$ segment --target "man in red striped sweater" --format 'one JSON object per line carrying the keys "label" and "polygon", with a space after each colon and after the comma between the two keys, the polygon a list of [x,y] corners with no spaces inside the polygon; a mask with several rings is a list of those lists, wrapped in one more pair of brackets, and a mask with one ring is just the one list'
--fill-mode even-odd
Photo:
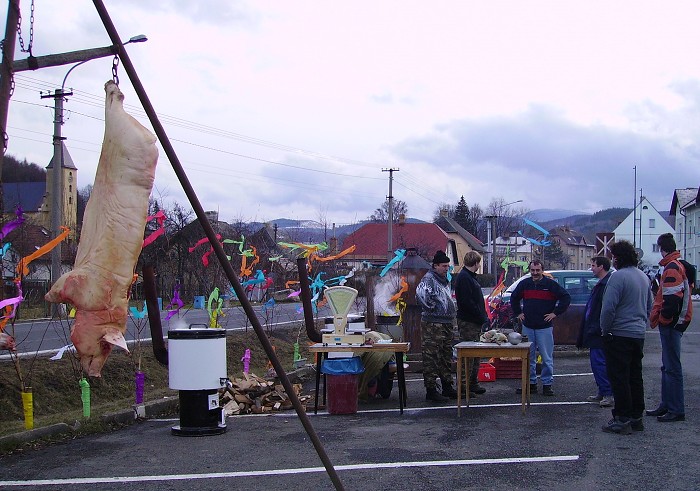
{"label": "man in red striped sweater", "polygon": [[568,309],[571,299],[570,294],[554,280],[544,276],[543,264],[537,259],[530,261],[529,268],[531,278],[526,278],[520,282],[512,293],[510,300],[514,315],[522,322],[522,334],[527,336],[531,343],[530,354],[530,393],[537,393],[536,356],[538,350],[542,358],[542,368],[541,377],[543,388],[543,396],[553,396],[554,392],[552,388],[553,376],[553,354],[554,346],[552,321]]}

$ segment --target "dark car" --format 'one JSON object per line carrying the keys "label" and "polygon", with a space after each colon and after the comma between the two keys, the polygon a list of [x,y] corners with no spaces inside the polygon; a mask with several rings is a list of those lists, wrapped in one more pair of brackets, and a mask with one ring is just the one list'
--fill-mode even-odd
{"label": "dark car", "polygon": [[[556,317],[553,323],[554,343],[560,345],[575,345],[587,302],[590,297],[593,288],[599,279],[589,270],[554,270],[545,272],[545,275],[555,280],[571,294],[571,304],[565,313]],[[526,274],[507,288],[502,296],[504,302],[509,302],[511,294],[519,282],[531,275]]]}

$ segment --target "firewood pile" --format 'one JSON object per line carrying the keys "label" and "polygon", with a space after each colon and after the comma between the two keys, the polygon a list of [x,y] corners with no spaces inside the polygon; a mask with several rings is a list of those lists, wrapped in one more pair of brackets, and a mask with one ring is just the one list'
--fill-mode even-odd
{"label": "firewood pile", "polygon": [[[226,416],[242,414],[260,414],[275,411],[280,411],[293,409],[293,405],[282,384],[259,377],[252,373],[244,374],[243,378],[230,377],[231,386],[225,388],[220,397],[220,403]],[[305,407],[311,396],[301,396],[302,384],[293,384],[294,392]]]}

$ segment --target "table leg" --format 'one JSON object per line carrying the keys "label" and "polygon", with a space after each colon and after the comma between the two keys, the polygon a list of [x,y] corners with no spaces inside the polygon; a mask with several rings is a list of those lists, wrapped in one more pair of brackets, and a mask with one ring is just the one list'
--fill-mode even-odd
{"label": "table leg", "polygon": [[527,405],[529,408],[530,404],[530,399],[531,397],[529,380],[530,372],[530,361],[529,359],[530,353],[529,349],[526,354],[525,363],[525,368],[527,372]]}
{"label": "table leg", "polygon": [[406,403],[406,390],[405,373],[403,363],[403,352],[395,352],[396,365],[397,369],[398,385],[399,394],[400,414],[403,414],[403,409]]}
{"label": "table leg", "polygon": [[[466,403],[466,407],[470,407],[470,375],[471,374],[467,373],[464,378],[465,380],[465,384],[466,392],[465,397]],[[471,359],[473,363],[475,359],[475,358],[468,357],[466,360],[465,369],[468,370],[469,368],[469,362]]]}
{"label": "table leg", "polygon": [[525,403],[530,404],[530,356],[520,356],[520,371],[521,375],[520,380],[520,392],[522,393],[520,401],[522,405],[522,411],[525,415]]}
{"label": "table leg", "polygon": [[457,397],[458,413],[458,417],[462,416],[461,415],[461,392],[462,382],[462,357],[458,350],[457,357]]}
{"label": "table leg", "polygon": [[315,395],[314,410],[314,414],[317,414],[318,407],[319,393],[319,388],[321,372],[321,361],[323,356],[322,353],[316,353],[316,376]]}

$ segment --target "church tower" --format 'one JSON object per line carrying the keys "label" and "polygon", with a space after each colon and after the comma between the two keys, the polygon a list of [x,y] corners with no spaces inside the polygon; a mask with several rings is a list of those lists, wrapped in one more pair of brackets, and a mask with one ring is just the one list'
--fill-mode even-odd
{"label": "church tower", "polygon": [[[62,225],[68,227],[71,231],[69,235],[70,239],[75,239],[76,235],[77,221],[77,169],[69,152],[64,142],[61,142],[61,150],[62,164],[61,168],[62,192]],[[53,157],[47,167],[46,192],[41,206],[42,226],[49,230],[51,229],[51,214],[50,212],[53,201],[53,187],[55,159]]]}

